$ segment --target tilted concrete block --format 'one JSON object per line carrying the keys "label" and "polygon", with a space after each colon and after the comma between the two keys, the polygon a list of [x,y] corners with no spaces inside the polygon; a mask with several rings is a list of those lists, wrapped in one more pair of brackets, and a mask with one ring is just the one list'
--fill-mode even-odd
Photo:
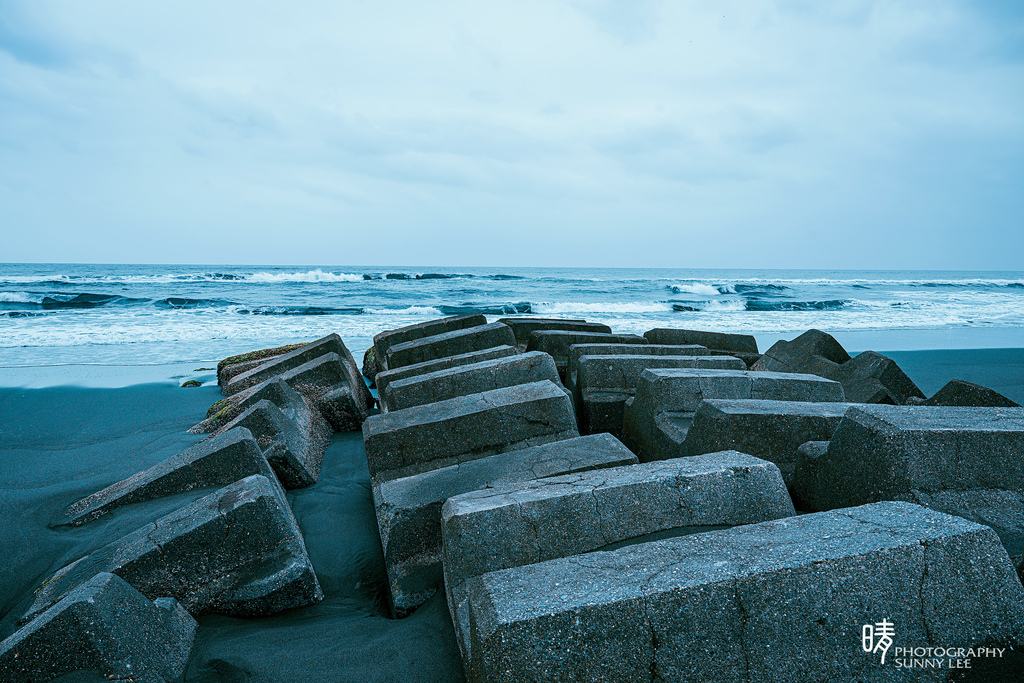
{"label": "tilted concrete block", "polygon": [[922,402],[925,406],[943,406],[950,407],[954,406],[973,407],[1021,407],[1017,403],[993,390],[983,386],[955,378],[945,385],[931,397]]}
{"label": "tilted concrete block", "polygon": [[401,617],[424,602],[443,584],[441,558],[442,553],[441,510],[446,499],[462,493],[530,479],[635,463],[637,458],[609,434],[574,438],[538,446],[511,451],[398,479],[374,482],[373,492],[394,612]]}
{"label": "tilted concrete block", "polygon": [[672,345],[680,345],[691,344],[704,346],[713,349],[751,354],[757,354],[758,350],[755,338],[751,335],[682,329],[657,328],[645,332],[644,336],[651,344]]}
{"label": "tilted concrete block", "polygon": [[905,405],[911,397],[923,399],[924,395],[916,385],[892,359],[872,351],[865,351],[839,366],[831,377],[842,384],[850,402]]}
{"label": "tilted concrete block", "polygon": [[[893,626],[892,646],[960,648],[1017,644],[1024,635],[1024,590],[995,534],[987,527],[905,503],[882,503],[856,508],[801,516],[565,558],[488,573],[467,581],[473,659],[466,666],[469,680],[495,683],[533,681],[775,681],[884,682],[901,680],[894,649],[882,665],[880,651],[865,653],[862,626],[887,622]],[[908,680],[945,681],[946,668],[910,671]]]}
{"label": "tilted concrete block", "polygon": [[71,674],[92,675],[101,680],[164,682],[177,683],[185,671],[197,626],[194,619],[172,598],[149,600],[116,575],[104,572],[95,575],[0,644],[0,677],[8,683],[30,683],[34,681],[47,681]]}
{"label": "tilted concrete block", "polygon": [[388,352],[392,346],[440,334],[486,325],[486,317],[481,314],[468,314],[447,317],[428,321],[382,332],[374,336],[375,357],[380,370],[386,370],[391,369],[387,363]]}
{"label": "tilted concrete block", "polygon": [[513,346],[501,345],[479,351],[456,355],[405,366],[391,370],[387,370],[379,373],[376,378],[379,398],[386,394],[387,387],[391,382],[438,371],[495,359],[509,357],[519,354]]}
{"label": "tilted concrete block", "polygon": [[615,344],[587,343],[570,345],[566,369],[566,386],[572,393],[578,367],[579,358],[585,355],[634,355],[657,356],[696,356],[707,355],[708,348],[697,345],[668,345],[646,344]]}
{"label": "tilted concrete block", "polygon": [[815,402],[844,402],[843,388],[839,383],[813,375],[753,371],[678,369],[648,369],[641,374],[635,397],[627,403],[624,419],[625,443],[644,461],[677,457],[696,410],[704,399],[758,399]]}
{"label": "tilted concrete block", "polygon": [[484,392],[372,416],[364,423],[363,430],[365,448],[371,477],[393,479],[511,450],[579,436],[570,399],[562,388],[549,381],[544,381]]}
{"label": "tilted concrete block", "polygon": [[36,599],[22,620],[31,620],[100,571],[116,574],[149,599],[175,597],[193,616],[207,612],[244,616],[258,616],[318,602],[324,597],[309,561],[299,528],[278,482],[256,474],[226,487],[110,543],[58,571],[36,590]]}
{"label": "tilted concrete block", "polygon": [[594,332],[560,331],[551,331],[539,330],[531,333],[527,347],[527,351],[541,351],[549,354],[554,358],[561,377],[565,377],[569,356],[569,348],[575,344],[594,343],[621,344],[647,344],[647,340],[637,335],[627,334],[614,334]]}
{"label": "tilted concrete block", "polygon": [[389,369],[393,369],[446,357],[464,354],[499,346],[515,346],[515,339],[511,329],[500,323],[495,322],[427,337],[394,345],[388,349],[387,364]]}

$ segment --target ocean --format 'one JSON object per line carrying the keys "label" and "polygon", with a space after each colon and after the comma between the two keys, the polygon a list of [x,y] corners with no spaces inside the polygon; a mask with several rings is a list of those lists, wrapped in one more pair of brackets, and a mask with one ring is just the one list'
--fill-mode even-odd
{"label": "ocean", "polygon": [[754,333],[763,348],[778,338],[790,338],[811,327],[830,331],[851,350],[875,349],[1024,347],[1024,272],[623,269],[573,268],[121,265],[1,264],[0,269],[0,367],[88,364],[125,365],[209,361],[252,349],[302,341],[337,331],[359,359],[377,332],[447,315],[480,312],[490,319],[518,315],[583,318],[609,324],[616,332],[639,333],[658,326]]}

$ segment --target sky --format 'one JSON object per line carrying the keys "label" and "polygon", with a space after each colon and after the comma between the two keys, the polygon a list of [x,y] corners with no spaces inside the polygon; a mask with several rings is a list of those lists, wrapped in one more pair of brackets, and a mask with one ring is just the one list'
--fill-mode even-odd
{"label": "sky", "polygon": [[335,264],[1024,270],[1024,3],[987,0],[711,0],[321,1],[214,0],[144,3],[133,0],[0,0],[0,262]]}

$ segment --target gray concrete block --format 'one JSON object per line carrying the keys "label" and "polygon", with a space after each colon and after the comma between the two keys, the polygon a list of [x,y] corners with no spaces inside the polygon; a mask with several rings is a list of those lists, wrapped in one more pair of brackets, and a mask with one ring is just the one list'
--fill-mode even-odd
{"label": "gray concrete block", "polygon": [[[894,646],[955,648],[1020,642],[1024,634],[1024,591],[1005,552],[991,529],[906,503],[881,503],[858,508],[801,516],[555,560],[488,573],[467,581],[473,658],[467,667],[469,681],[671,681],[876,682],[903,680],[891,653],[883,666],[879,653],[862,652],[862,626],[888,620],[895,625]],[[948,670],[907,670],[908,680],[945,681]]]}
{"label": "gray concrete block", "polygon": [[507,325],[512,329],[518,344],[524,346],[528,343],[532,333],[539,330],[553,331],[557,330],[562,331],[611,333],[611,329],[607,324],[588,322],[582,319],[532,318],[502,318],[497,321]]}
{"label": "gray concrete block", "polygon": [[561,386],[554,360],[547,353],[531,352],[437,371],[390,382],[383,396],[383,405],[389,410],[399,410],[467,395],[506,387],[548,380]]}
{"label": "gray concrete block", "polygon": [[566,371],[566,380],[565,385],[572,393],[575,380],[579,358],[585,355],[634,355],[657,356],[694,356],[707,355],[707,348],[699,345],[668,345],[646,344],[614,344],[588,343],[586,344],[573,344],[569,349]]}
{"label": "gray concrete block", "polygon": [[395,345],[417,340],[427,337],[465,329],[486,324],[486,318],[481,314],[466,314],[437,319],[382,332],[374,336],[375,359],[380,370],[391,369],[387,362],[389,349]]}
{"label": "gray concrete block", "polygon": [[549,354],[554,358],[560,374],[564,379],[568,363],[570,347],[577,344],[594,343],[621,344],[648,344],[647,340],[637,335],[627,334],[615,334],[595,332],[561,331],[551,331],[539,330],[531,333],[527,347],[527,351],[541,351]]}
{"label": "gray concrete block", "polygon": [[248,429],[240,427],[206,440],[145,470],[101,490],[72,504],[54,522],[53,526],[79,526],[95,519],[120,506],[138,503],[198,488],[227,485],[257,473],[273,480],[274,474]]}
{"label": "gray concrete block", "polygon": [[193,616],[208,612],[244,616],[258,616],[318,602],[324,597],[309,561],[299,528],[278,483],[256,474],[234,483],[102,547],[58,571],[37,589],[35,601],[22,619],[31,620],[100,571],[116,574],[149,599],[175,597]]}
{"label": "gray concrete block", "polygon": [[776,372],[788,372],[818,374],[828,377],[833,375],[837,366],[850,360],[850,356],[834,337],[819,330],[812,329],[803,333],[791,341],[781,340],[775,343],[769,350],[765,352],[753,369]]}
{"label": "gray concrete block", "polygon": [[[678,368],[746,370],[746,365],[739,359],[728,356],[712,356],[621,355],[581,356],[577,363],[577,376],[574,385],[573,398],[581,433],[596,433],[607,432],[622,437],[625,403],[634,395],[641,374],[645,369],[662,368]],[[649,345],[637,345],[638,349]]]}
{"label": "gray concrete block", "polygon": [[675,345],[696,344],[712,349],[753,354],[757,354],[758,350],[755,338],[751,335],[682,329],[655,328],[644,333],[644,337],[652,344]]}
{"label": "gray concrete block", "polygon": [[84,676],[90,673],[98,679],[124,681],[146,681],[174,683],[180,680],[185,671],[197,626],[196,621],[173,599],[164,597],[151,602],[119,577],[109,573],[98,573],[0,644],[0,677],[8,683],[30,683],[34,681],[47,681],[72,674]]}
{"label": "gray concrete block", "polygon": [[690,456],[730,449],[739,451],[773,462],[778,466],[787,485],[791,485],[798,449],[806,442],[830,439],[845,413],[854,404],[833,402],[806,402],[745,399],[738,400],[706,399],[699,405],[680,449],[680,456]]}
{"label": "gray concrete block", "polygon": [[513,482],[635,463],[637,458],[617,440],[607,434],[572,438],[548,444],[507,452],[398,479],[374,482],[373,491],[394,613],[403,616],[426,601],[443,583],[441,560],[442,551],[441,510],[446,499],[465,492],[494,487]]}
{"label": "gray concrete block", "polygon": [[363,425],[364,443],[371,477],[393,479],[511,450],[579,436],[570,399],[562,388],[549,381],[544,381],[484,392],[372,416]]}
{"label": "gray concrete block", "polygon": [[983,386],[955,378],[945,385],[931,397],[924,401],[922,405],[952,407],[952,406],[975,407],[1021,407],[1017,403],[993,390]]}
{"label": "gray concrete block", "polygon": [[515,347],[507,345],[501,345],[479,351],[472,352],[409,365],[394,369],[380,372],[375,379],[378,389],[378,396],[384,396],[390,383],[395,381],[438,371],[500,358],[510,357],[519,354]]}
{"label": "gray concrete block", "polygon": [[996,489],[1024,492],[1024,408],[923,407],[876,405],[866,405],[850,409],[840,423],[825,452],[818,458],[799,459],[794,478],[795,490],[810,509],[824,510],[896,498],[914,492],[965,491],[973,489]]}
{"label": "gray concrete block", "polygon": [[907,404],[910,398],[924,399],[924,395],[916,385],[892,359],[872,351],[865,351],[839,366],[831,378],[843,384],[848,400],[852,402],[877,404],[884,403],[899,405]]}
{"label": "gray concrete block", "polygon": [[626,444],[644,461],[677,457],[694,414],[704,399],[756,399],[813,402],[844,402],[843,388],[839,383],[813,375],[751,371],[680,369],[652,369],[641,374],[635,397],[627,403],[623,425]]}
{"label": "gray concrete block", "polygon": [[515,339],[511,329],[504,325],[496,322],[431,336],[394,345],[388,349],[387,364],[389,369],[393,369],[446,357],[464,354],[500,346],[515,346]]}
{"label": "gray concrete block", "polygon": [[335,431],[358,431],[369,412],[368,408],[358,397],[358,392],[353,392],[351,383],[340,358],[335,353],[329,353],[277,376],[301,394],[321,413]]}

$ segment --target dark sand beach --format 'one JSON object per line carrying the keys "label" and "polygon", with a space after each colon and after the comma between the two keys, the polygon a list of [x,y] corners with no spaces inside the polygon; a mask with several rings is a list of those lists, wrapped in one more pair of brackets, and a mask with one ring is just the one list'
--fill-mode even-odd
{"label": "dark sand beach", "polygon": [[[321,604],[267,618],[243,619],[214,616],[202,617],[186,681],[458,681],[464,678],[446,606],[439,594],[405,620],[388,619],[383,608],[385,575],[361,433],[336,434],[325,459],[322,476],[316,485],[288,494],[326,598]],[[201,438],[185,433],[220,396],[216,387],[182,389],[172,380],[117,388],[52,387],[0,389],[0,546],[5,549],[5,561],[0,567],[0,638],[11,635],[34,590],[54,571],[107,542],[209,492],[203,490],[123,508],[81,528],[52,530],[47,522],[69,503],[183,450]],[[1024,349],[888,352],[928,396],[954,377],[986,385],[1024,404]]]}

